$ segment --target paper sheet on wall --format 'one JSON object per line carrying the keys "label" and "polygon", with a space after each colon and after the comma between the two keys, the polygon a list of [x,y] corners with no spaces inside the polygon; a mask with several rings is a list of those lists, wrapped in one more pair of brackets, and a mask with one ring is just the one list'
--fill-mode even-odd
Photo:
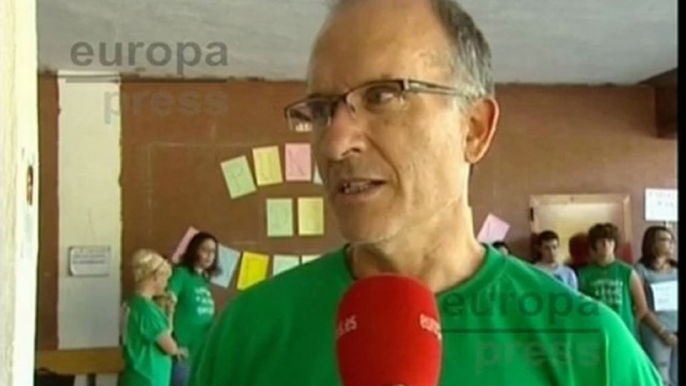
{"label": "paper sheet on wall", "polygon": [[294,231],[293,226],[293,200],[290,198],[271,198],[266,201],[267,211],[267,237],[286,237],[293,236]]}
{"label": "paper sheet on wall", "polygon": [[295,255],[274,255],[272,269],[272,275],[275,276],[290,269],[297,267],[300,263],[300,259]]}
{"label": "paper sheet on wall", "polygon": [[269,260],[269,256],[252,252],[244,251],[242,257],[237,287],[240,290],[244,290],[264,280],[267,276],[267,272]]}
{"label": "paper sheet on wall", "polygon": [[308,254],[306,255],[302,255],[302,264],[305,264],[317,259],[322,255],[316,254]]}
{"label": "paper sheet on wall", "polygon": [[180,258],[188,244],[191,238],[196,235],[199,231],[193,227],[189,227],[185,233],[181,240],[178,244],[171,258],[172,263],[175,264],[179,263]]}
{"label": "paper sheet on wall", "polygon": [[324,234],[324,208],[323,199],[320,197],[315,198],[309,197],[300,197],[298,200],[298,223],[299,235],[310,236],[320,235]]}
{"label": "paper sheet on wall", "polygon": [[256,189],[252,174],[246,156],[240,156],[221,163],[221,167],[230,196],[233,199],[249,194],[255,191]]}
{"label": "paper sheet on wall", "polygon": [[253,148],[253,155],[257,185],[261,186],[277,184],[283,182],[281,167],[280,154],[278,146],[271,146],[267,147]]}
{"label": "paper sheet on wall", "polygon": [[70,275],[77,276],[108,276],[110,270],[111,250],[111,246],[73,246],[68,248],[69,271]]}
{"label": "paper sheet on wall", "polygon": [[655,309],[655,311],[678,311],[678,286],[677,281],[670,281],[659,283],[651,284]]}
{"label": "paper sheet on wall", "polygon": [[220,274],[212,279],[211,282],[216,285],[226,288],[228,288],[234,276],[240,257],[240,252],[231,248],[226,247],[222,245],[219,245],[218,252],[218,263],[221,270]]}
{"label": "paper sheet on wall", "polygon": [[492,214],[488,214],[487,218],[485,220],[477,237],[478,241],[485,243],[492,243],[500,240],[504,240],[507,233],[510,227],[510,225],[506,222],[496,216]]}
{"label": "paper sheet on wall", "polygon": [[312,177],[311,176],[312,171],[311,152],[310,144],[306,143],[299,144],[299,143],[285,144],[286,181],[310,181]]}
{"label": "paper sheet on wall", "polygon": [[646,221],[653,221],[678,222],[678,195],[676,189],[649,189],[651,188],[645,190],[645,213]]}

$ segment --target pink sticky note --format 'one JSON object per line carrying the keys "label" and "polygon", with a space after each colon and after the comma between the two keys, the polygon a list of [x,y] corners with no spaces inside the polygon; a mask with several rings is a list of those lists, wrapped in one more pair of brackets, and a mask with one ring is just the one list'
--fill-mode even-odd
{"label": "pink sticky note", "polygon": [[477,237],[478,241],[485,243],[490,243],[501,240],[504,240],[507,233],[510,227],[510,225],[506,222],[496,216],[490,213],[485,220]]}
{"label": "pink sticky note", "polygon": [[285,144],[286,181],[310,181],[311,179],[312,168],[310,144],[304,143],[294,144]]}
{"label": "pink sticky note", "polygon": [[186,248],[192,237],[196,235],[199,231],[193,227],[189,227],[185,234],[179,243],[174,253],[171,258],[172,263],[175,264],[179,263],[180,258]]}

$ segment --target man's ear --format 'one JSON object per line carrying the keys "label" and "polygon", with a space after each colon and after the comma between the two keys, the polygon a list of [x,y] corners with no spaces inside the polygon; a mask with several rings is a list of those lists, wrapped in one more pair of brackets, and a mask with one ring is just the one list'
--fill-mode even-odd
{"label": "man's ear", "polygon": [[483,158],[489,149],[496,131],[499,118],[500,109],[497,101],[493,98],[483,98],[473,102],[468,111],[468,130],[466,134],[465,161],[471,164],[475,164]]}

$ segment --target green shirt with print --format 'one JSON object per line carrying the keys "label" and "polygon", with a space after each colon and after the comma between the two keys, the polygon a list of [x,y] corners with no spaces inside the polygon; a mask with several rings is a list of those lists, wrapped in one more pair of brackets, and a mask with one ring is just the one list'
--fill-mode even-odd
{"label": "green shirt with print", "polygon": [[[551,276],[517,259],[508,258],[487,245],[482,265],[471,279],[437,295],[443,335],[443,354],[440,386],[526,385],[531,386],[567,385],[572,386],[661,386],[661,378],[644,352],[616,314],[603,304],[572,290]],[[282,385],[305,386],[340,386],[335,355],[334,327],[339,300],[354,281],[344,249],[326,255],[315,261],[280,274],[245,291],[228,306],[212,329],[196,365],[191,370],[190,386],[265,386]]]}
{"label": "green shirt with print", "polygon": [[166,386],[170,384],[172,361],[171,357],[164,352],[157,342],[162,335],[171,331],[168,319],[160,307],[150,299],[135,294],[127,303],[127,315],[123,335],[123,356],[125,368],[120,378],[120,386]]}
{"label": "green shirt with print", "polygon": [[636,329],[632,295],[630,282],[633,268],[627,264],[616,259],[615,261],[605,266],[594,264],[589,265],[581,269],[579,273],[579,288],[581,292],[600,301],[608,306],[616,312],[635,336]]}
{"label": "green shirt with print", "polygon": [[209,286],[209,279],[185,266],[176,266],[168,284],[168,290],[174,294],[177,300],[174,315],[174,335],[179,345],[189,350],[189,360],[193,360],[196,353],[203,343],[214,318],[215,310],[214,301]]}

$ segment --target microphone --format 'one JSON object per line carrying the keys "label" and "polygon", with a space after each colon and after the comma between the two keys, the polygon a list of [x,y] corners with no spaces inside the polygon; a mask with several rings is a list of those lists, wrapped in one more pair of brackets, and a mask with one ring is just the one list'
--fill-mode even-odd
{"label": "microphone", "polygon": [[343,296],[338,309],[336,324],[336,352],[339,375],[344,386],[437,386],[439,381],[442,355],[442,339],[439,314],[434,295],[431,291],[419,281],[406,277],[395,275],[379,275],[360,280],[353,284]]}

